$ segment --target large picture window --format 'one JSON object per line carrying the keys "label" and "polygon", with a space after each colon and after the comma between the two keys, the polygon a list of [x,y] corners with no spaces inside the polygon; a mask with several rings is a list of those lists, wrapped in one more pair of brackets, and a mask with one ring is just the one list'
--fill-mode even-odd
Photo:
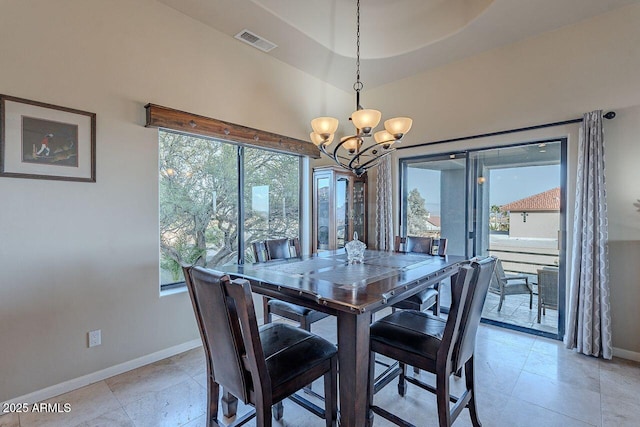
{"label": "large picture window", "polygon": [[232,262],[253,261],[249,249],[240,254],[238,248],[251,248],[251,242],[269,238],[298,237],[300,220],[300,157],[256,148],[247,148],[214,139],[159,130],[160,154],[159,158],[160,274],[161,286],[166,287],[184,282],[180,264],[195,264],[209,267]]}

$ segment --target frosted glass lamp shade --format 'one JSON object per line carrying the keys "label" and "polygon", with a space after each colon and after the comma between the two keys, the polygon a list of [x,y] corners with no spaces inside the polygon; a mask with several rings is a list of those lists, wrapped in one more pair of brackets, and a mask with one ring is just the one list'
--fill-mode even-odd
{"label": "frosted glass lamp shade", "polygon": [[371,129],[376,127],[380,121],[381,117],[381,112],[377,110],[369,109],[362,109],[354,112],[351,117],[354,125],[357,129],[366,130],[365,134],[366,133],[370,133]]}
{"label": "frosted glass lamp shade", "polygon": [[332,142],[334,138],[334,134],[329,135],[329,136],[326,140],[320,135],[314,132],[310,132],[310,139],[316,146],[320,146],[322,144],[328,145]]}
{"label": "frosted glass lamp shade", "polygon": [[405,117],[397,117],[385,121],[384,124],[386,130],[397,138],[405,134],[411,129],[412,123],[412,119]]}
{"label": "frosted glass lamp shade", "polygon": [[311,125],[315,133],[322,136],[334,134],[336,132],[339,123],[337,119],[330,117],[319,117],[311,120]]}
{"label": "frosted glass lamp shade", "polygon": [[343,137],[344,144],[341,146],[351,152],[356,152],[354,151],[358,148],[359,142],[357,138],[352,138],[348,137],[344,138]]}
{"label": "frosted glass lamp shade", "polygon": [[385,130],[382,130],[375,133],[374,136],[375,141],[379,144],[395,142],[395,138],[392,134]]}

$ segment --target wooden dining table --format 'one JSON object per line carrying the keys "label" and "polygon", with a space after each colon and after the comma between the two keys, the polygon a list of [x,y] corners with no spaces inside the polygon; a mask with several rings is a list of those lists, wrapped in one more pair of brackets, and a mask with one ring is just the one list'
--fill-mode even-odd
{"label": "wooden dining table", "polygon": [[216,270],[229,274],[233,278],[242,278],[249,281],[254,292],[267,296],[322,311],[337,317],[338,356],[339,360],[339,411],[340,427],[364,427],[368,416],[367,403],[368,370],[369,362],[369,329],[372,319],[372,314],[456,274],[464,258],[460,256],[436,256],[414,253],[399,253],[366,250],[362,263],[350,263],[344,250],[322,252],[317,255],[264,263],[217,266]]}

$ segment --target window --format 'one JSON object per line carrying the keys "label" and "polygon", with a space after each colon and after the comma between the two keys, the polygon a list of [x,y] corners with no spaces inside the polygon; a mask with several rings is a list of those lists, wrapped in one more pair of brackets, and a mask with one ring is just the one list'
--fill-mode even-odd
{"label": "window", "polygon": [[250,243],[271,238],[294,238],[299,236],[300,219],[300,171],[298,157],[249,147],[244,149],[244,195],[245,217],[244,221],[245,257],[246,261],[254,261]]}
{"label": "window", "polygon": [[[300,157],[254,148],[247,148],[213,139],[159,130],[159,152],[160,279],[163,289],[184,282],[180,264],[194,264],[211,267],[226,263],[242,261],[250,251],[246,251],[239,258],[238,248],[251,248],[251,242],[268,238],[299,237],[300,196]],[[243,187],[238,186],[241,178],[244,183]]]}

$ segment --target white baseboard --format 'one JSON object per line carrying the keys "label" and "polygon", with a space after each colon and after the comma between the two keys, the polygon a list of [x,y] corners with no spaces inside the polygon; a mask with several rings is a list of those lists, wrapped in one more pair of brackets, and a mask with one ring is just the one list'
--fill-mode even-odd
{"label": "white baseboard", "polygon": [[61,383],[0,403],[0,407],[7,403],[24,403],[31,404],[43,401],[51,398],[114,376],[181,353],[198,347],[202,345],[202,340],[199,338],[194,340],[162,350],[113,366],[76,378]]}
{"label": "white baseboard", "polygon": [[638,362],[640,362],[640,353],[614,347],[612,350],[613,356],[621,358]]}

